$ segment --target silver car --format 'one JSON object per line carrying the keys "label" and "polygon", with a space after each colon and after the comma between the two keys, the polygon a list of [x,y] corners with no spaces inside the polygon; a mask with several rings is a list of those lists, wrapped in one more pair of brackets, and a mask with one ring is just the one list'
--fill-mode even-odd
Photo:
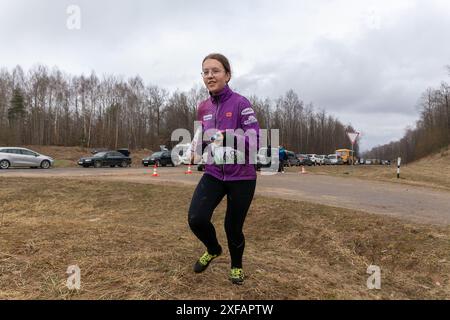
{"label": "silver car", "polygon": [[13,147],[0,147],[0,169],[7,169],[10,167],[33,167],[31,168],[40,167],[46,169],[50,168],[54,163],[54,159],[48,156],[42,155],[34,151],[25,148]]}

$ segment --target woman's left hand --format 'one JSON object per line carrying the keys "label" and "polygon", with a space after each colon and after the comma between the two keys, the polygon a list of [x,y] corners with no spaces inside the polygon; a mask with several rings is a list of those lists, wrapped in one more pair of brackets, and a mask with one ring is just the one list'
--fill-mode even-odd
{"label": "woman's left hand", "polygon": [[224,135],[222,131],[218,131],[211,137],[211,141],[218,146],[223,145],[224,141]]}

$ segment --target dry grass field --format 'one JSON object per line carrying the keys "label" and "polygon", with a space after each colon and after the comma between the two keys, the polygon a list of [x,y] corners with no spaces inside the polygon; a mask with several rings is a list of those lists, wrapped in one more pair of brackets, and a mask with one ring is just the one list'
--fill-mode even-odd
{"label": "dry grass field", "polygon": [[[252,204],[245,226],[247,244],[243,264],[248,277],[243,286],[235,286],[228,281],[229,257],[227,250],[201,275],[192,273],[192,265],[203,251],[203,247],[188,229],[186,215],[193,188],[173,186],[74,180],[55,178],[0,178],[0,299],[450,299],[450,227],[413,224],[392,218],[308,203],[274,199],[257,196]],[[68,265],[78,265],[81,270],[81,290],[71,292],[66,286]],[[366,286],[368,265],[378,265],[381,269],[381,290],[369,290]],[[218,208],[213,219],[222,245],[226,247],[223,225],[225,206],[223,202]]]}

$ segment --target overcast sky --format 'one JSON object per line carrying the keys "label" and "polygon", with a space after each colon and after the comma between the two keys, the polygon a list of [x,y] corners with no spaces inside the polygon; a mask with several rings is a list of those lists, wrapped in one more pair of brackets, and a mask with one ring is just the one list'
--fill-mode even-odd
{"label": "overcast sky", "polygon": [[[139,74],[147,84],[155,84],[170,90],[186,90],[201,82],[200,72],[202,57],[211,52],[221,52],[230,59],[234,74],[229,86],[245,95],[254,94],[275,99],[290,89],[296,91],[302,100],[337,117],[345,124],[350,123],[362,134],[361,145],[364,150],[402,137],[406,126],[413,125],[419,116],[417,106],[421,93],[429,87],[438,87],[441,81],[450,82],[445,65],[450,65],[450,0],[407,1],[401,0],[352,1],[325,0],[317,1],[219,1],[132,1],[0,0],[0,67],[11,69],[18,64],[26,70],[38,63],[53,66],[72,74],[89,74],[93,69],[98,75],[107,74],[121,75],[126,78]],[[74,11],[67,12],[69,5],[78,5],[81,14],[80,29],[69,29],[66,24],[74,21]]]}

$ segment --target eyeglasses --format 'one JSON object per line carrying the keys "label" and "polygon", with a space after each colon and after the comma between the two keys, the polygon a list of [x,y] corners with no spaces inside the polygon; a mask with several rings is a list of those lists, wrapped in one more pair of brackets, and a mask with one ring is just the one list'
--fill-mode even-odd
{"label": "eyeglasses", "polygon": [[213,76],[215,76],[219,74],[225,70],[214,69],[212,70],[203,70],[201,73],[202,77],[208,77],[210,73]]}

